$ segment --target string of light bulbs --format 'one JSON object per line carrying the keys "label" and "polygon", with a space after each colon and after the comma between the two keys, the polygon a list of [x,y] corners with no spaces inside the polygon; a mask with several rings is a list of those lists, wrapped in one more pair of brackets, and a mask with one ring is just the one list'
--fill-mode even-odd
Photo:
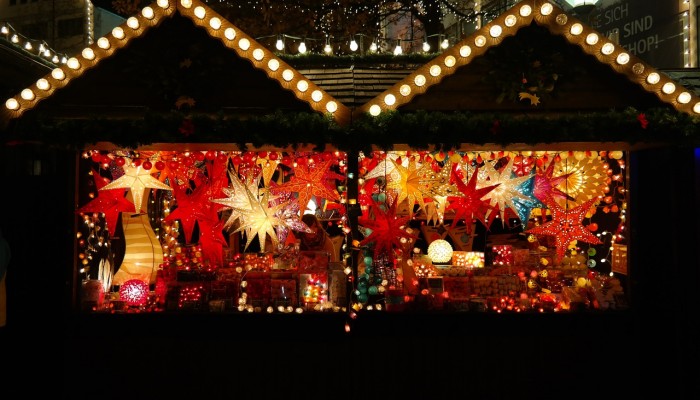
{"label": "string of light bulbs", "polygon": [[68,59],[68,55],[53,50],[45,41],[28,38],[15,30],[10,23],[4,22],[0,22],[0,39],[5,39],[14,46],[28,52],[33,53],[42,58],[54,64],[66,64]]}

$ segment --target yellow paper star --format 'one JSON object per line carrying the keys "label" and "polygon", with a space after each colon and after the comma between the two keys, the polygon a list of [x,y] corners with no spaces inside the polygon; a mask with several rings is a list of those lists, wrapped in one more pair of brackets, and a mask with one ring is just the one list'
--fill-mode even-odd
{"label": "yellow paper star", "polygon": [[397,206],[405,200],[408,206],[409,215],[413,215],[413,208],[417,203],[422,211],[426,213],[424,198],[433,198],[430,188],[436,179],[430,165],[427,162],[419,166],[412,158],[406,167],[392,160],[396,172],[398,172],[399,180],[387,181],[387,189],[397,192],[396,202]]}
{"label": "yellow paper star", "polygon": [[256,164],[260,167],[262,171],[263,181],[265,186],[269,186],[271,180],[280,162],[279,160],[272,160],[265,158],[256,158]]}
{"label": "yellow paper star", "polygon": [[133,198],[136,212],[145,212],[142,207],[144,192],[148,188],[167,190],[173,189],[152,176],[149,170],[145,170],[140,166],[136,167],[130,165],[124,167],[124,175],[101,188],[100,190],[107,190],[123,188],[130,190]]}

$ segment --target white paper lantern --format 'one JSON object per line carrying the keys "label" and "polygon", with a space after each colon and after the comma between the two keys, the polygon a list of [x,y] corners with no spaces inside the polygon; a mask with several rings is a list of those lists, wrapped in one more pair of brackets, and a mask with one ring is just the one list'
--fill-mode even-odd
{"label": "white paper lantern", "polygon": [[452,257],[453,251],[452,247],[448,241],[441,239],[437,239],[430,243],[427,253],[431,260],[435,263],[449,263]]}

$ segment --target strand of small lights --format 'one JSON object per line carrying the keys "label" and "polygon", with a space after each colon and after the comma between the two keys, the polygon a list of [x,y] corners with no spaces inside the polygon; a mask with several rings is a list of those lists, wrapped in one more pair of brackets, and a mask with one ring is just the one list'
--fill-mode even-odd
{"label": "strand of small lights", "polygon": [[[84,279],[88,279],[93,262],[98,261],[100,257],[97,253],[104,252],[109,253],[110,240],[109,239],[109,230],[103,213],[79,213],[82,220],[82,228],[76,232],[76,237],[78,249],[79,271]],[[89,199],[94,199],[98,195],[92,191],[88,195]],[[84,153],[82,158],[88,158],[90,153]],[[88,174],[92,177],[92,170]]]}
{"label": "strand of small lights", "polygon": [[68,60],[67,55],[57,52],[48,46],[46,42],[42,40],[31,39],[21,34],[14,29],[11,24],[4,22],[0,22],[0,38],[4,38],[13,45],[26,51],[37,55],[54,64],[66,64]]}
{"label": "strand of small lights", "polygon": [[85,14],[86,18],[85,22],[86,26],[85,25],[85,30],[87,34],[87,44],[90,45],[94,43],[94,24],[93,20],[94,16],[94,7],[91,1],[85,1],[85,9],[86,7]]}
{"label": "strand of small lights", "polygon": [[689,9],[690,7],[689,0],[684,0],[682,5],[681,24],[683,30],[682,34],[683,34],[684,61],[685,68],[691,68],[691,60],[690,31],[690,16]]}

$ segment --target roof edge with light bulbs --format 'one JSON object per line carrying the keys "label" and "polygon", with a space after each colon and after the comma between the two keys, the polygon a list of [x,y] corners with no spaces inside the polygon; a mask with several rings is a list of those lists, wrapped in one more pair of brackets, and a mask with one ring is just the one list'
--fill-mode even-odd
{"label": "roof edge with light bulbs", "polygon": [[[698,122],[700,118],[700,98],[658,70],[650,66],[547,0],[523,0],[472,34],[426,63],[385,91],[358,108],[351,110],[284,61],[198,0],[157,0],[132,17],[61,66],[5,102],[0,113],[0,136],[4,143],[32,142],[80,148],[89,143],[107,142],[126,147],[135,148],[161,143],[232,143],[241,149],[262,147],[293,148],[308,144],[320,149],[330,147],[343,150],[393,149],[399,143],[418,149],[463,149],[472,145],[505,146],[516,143],[531,146],[550,143],[583,142],[617,142],[632,145],[643,143],[694,145],[698,143]],[[180,113],[154,114],[132,119],[89,118],[64,120],[32,115],[30,119],[19,117],[112,54],[175,12],[187,17],[229,48],[310,106],[314,113],[289,113],[277,112],[261,117],[238,118]],[[630,108],[620,111],[550,115],[537,115],[488,112],[423,112],[401,113],[397,109],[487,51],[532,22],[545,27],[553,34],[560,35],[645,90],[657,96],[668,107],[641,111]]]}

